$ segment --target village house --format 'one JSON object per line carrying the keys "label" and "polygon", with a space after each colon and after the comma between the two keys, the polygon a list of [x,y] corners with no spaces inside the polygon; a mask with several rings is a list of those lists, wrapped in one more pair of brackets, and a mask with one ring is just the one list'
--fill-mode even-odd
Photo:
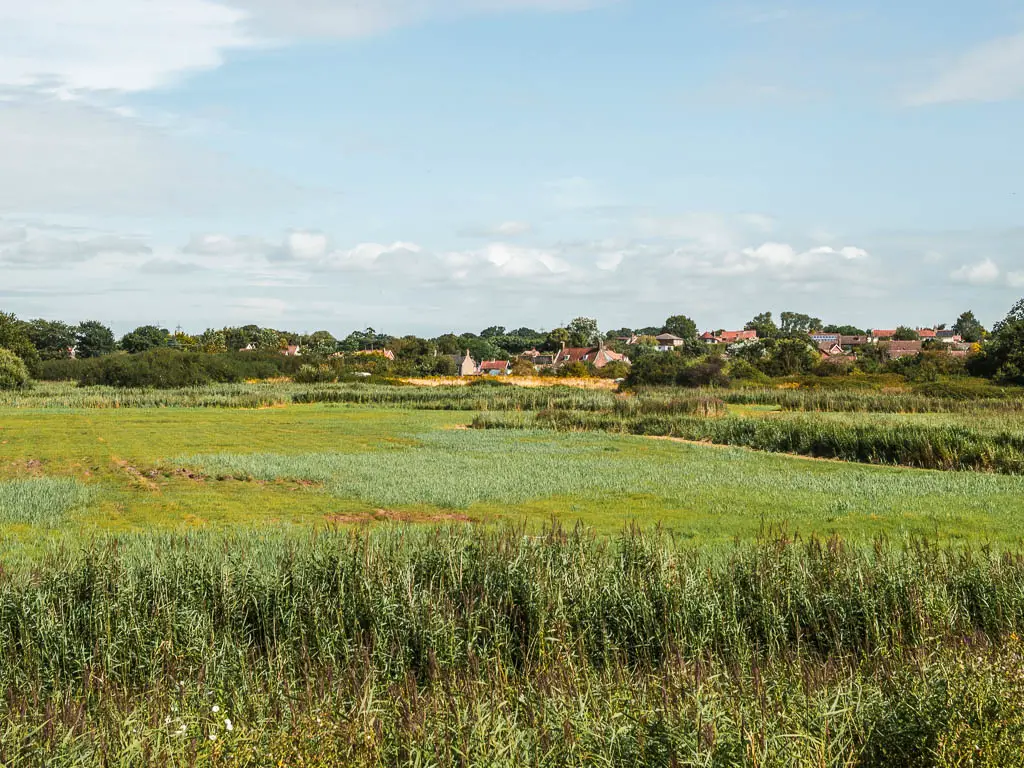
{"label": "village house", "polygon": [[523,352],[519,357],[531,363],[537,369],[548,367],[554,364],[555,355],[552,353],[544,353],[534,349]]}
{"label": "village house", "polygon": [[663,352],[667,352],[673,350],[674,348],[681,347],[684,343],[684,339],[669,333],[664,333],[654,337],[658,343],[657,350]]}
{"label": "village house", "polygon": [[481,363],[479,370],[482,375],[493,376],[506,376],[511,374],[511,362],[506,359],[501,361],[485,361]]}
{"label": "village house", "polygon": [[459,354],[450,356],[455,365],[458,376],[471,376],[479,373],[479,369],[476,362],[472,357],[468,348],[464,355]]}
{"label": "village house", "polygon": [[700,336],[700,340],[710,344],[731,344],[741,341],[754,340],[758,339],[757,330],[743,330],[741,331],[721,331],[716,334],[710,331],[706,332]]}
{"label": "village house", "polygon": [[290,357],[301,356],[301,347],[298,345],[288,345],[287,347],[281,350],[281,354]]}
{"label": "village house", "polygon": [[877,343],[885,341],[891,341],[897,332],[896,329],[891,329],[877,330],[878,329],[869,331],[869,336],[871,343]]}
{"label": "village house", "polygon": [[890,341],[886,350],[887,359],[894,360],[904,357],[913,356],[920,354],[922,350],[922,342],[919,340],[915,341]]}
{"label": "village house", "polygon": [[963,342],[962,336],[954,330],[950,329],[936,331],[936,338],[944,343],[953,344],[958,344]]}
{"label": "village house", "polygon": [[840,343],[841,334],[833,333],[818,332],[810,334],[811,340],[818,344],[827,343]]}
{"label": "village house", "polygon": [[919,339],[923,341],[928,340],[934,340],[937,336],[937,332],[932,329],[923,328],[921,329],[917,329]]}
{"label": "village house", "polygon": [[602,339],[598,347],[580,348],[571,348],[563,346],[554,358],[553,365],[556,368],[575,362],[579,362],[592,364],[595,368],[600,369],[612,362],[623,362],[630,365],[629,357],[606,348]]}
{"label": "village house", "polygon": [[391,350],[385,349],[371,349],[369,350],[363,350],[351,353],[355,355],[364,355],[381,356],[391,361],[395,360],[394,354]]}
{"label": "village house", "polygon": [[839,339],[839,343],[844,349],[848,351],[856,347],[863,346],[870,343],[869,337],[865,335],[841,335]]}

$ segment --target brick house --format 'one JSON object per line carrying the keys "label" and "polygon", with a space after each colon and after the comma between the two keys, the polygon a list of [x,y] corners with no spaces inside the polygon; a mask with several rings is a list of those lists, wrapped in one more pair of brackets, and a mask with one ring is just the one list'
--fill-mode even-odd
{"label": "brick house", "polygon": [[887,359],[894,360],[899,359],[903,357],[919,355],[922,350],[922,342],[918,340],[916,341],[895,341],[889,342],[886,351]]}
{"label": "brick house", "polygon": [[479,370],[482,375],[493,376],[506,376],[511,374],[511,362],[507,360],[501,361],[485,361],[480,364]]}
{"label": "brick house", "polygon": [[602,340],[598,347],[578,348],[563,347],[555,356],[553,363],[554,368],[576,362],[589,363],[599,370],[612,362],[623,362],[630,365],[630,359],[626,356],[606,348]]}

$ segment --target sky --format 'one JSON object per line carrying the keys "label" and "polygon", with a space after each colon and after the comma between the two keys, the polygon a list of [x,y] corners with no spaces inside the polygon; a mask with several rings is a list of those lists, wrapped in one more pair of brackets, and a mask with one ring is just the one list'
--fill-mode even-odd
{"label": "sky", "polygon": [[372,0],[0,0],[0,311],[72,322],[97,318],[122,333],[144,323],[192,330],[250,323],[304,332],[325,329],[339,336],[366,326],[397,335],[476,331],[494,324],[548,330],[579,316],[596,317],[604,329],[653,325],[682,312],[704,329],[740,326],[758,312],[789,310],[864,327],[950,323],[967,308],[991,325],[1024,293],[1024,5],[1018,0],[816,0]]}

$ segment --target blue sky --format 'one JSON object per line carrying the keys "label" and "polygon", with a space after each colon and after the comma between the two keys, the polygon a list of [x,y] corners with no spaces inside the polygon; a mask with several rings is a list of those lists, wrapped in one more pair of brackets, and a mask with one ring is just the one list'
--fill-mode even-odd
{"label": "blue sky", "polygon": [[491,324],[550,328],[584,313],[607,327],[649,325],[682,311],[707,328],[738,325],[760,310],[793,310],[870,327],[949,322],[968,307],[993,323],[1024,291],[1024,7],[1007,0],[964,2],[667,2],[663,0],[234,0],[49,0],[34,4],[0,0],[0,188],[0,307],[27,317],[103,320],[124,331],[143,322],[196,329],[245,322],[342,334],[367,325],[394,333],[475,330]]}

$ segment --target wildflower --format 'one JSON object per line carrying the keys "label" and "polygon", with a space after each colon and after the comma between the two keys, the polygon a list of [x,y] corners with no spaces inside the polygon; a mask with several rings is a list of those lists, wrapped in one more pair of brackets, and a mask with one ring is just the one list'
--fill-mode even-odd
{"label": "wildflower", "polygon": [[215,714],[219,712],[220,710],[219,706],[217,705],[213,705],[212,710],[213,713]]}
{"label": "wildflower", "polygon": [[211,733],[209,736],[210,741],[216,741],[217,737],[216,734]]}
{"label": "wildflower", "polygon": [[168,714],[165,718],[165,724],[170,724],[172,720],[172,717],[169,715]]}
{"label": "wildflower", "polygon": [[233,726],[232,722],[230,718],[226,718],[225,721],[225,726],[228,731],[233,731]]}

